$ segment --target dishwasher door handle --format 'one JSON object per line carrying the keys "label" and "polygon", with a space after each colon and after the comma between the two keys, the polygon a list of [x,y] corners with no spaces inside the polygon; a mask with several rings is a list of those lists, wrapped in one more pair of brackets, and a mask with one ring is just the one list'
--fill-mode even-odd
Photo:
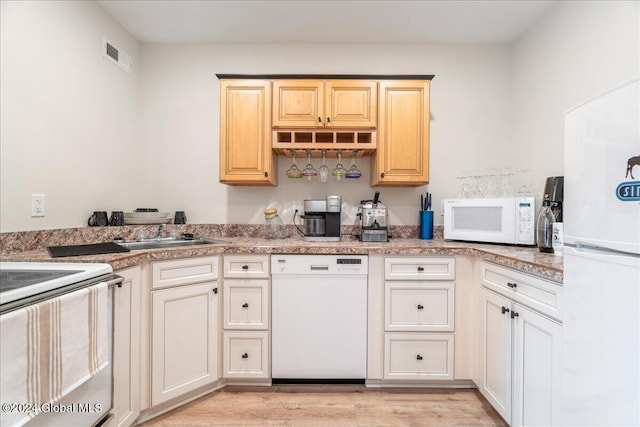
{"label": "dishwasher door handle", "polygon": [[329,266],[327,265],[311,265],[310,268],[311,271],[327,271],[329,270]]}

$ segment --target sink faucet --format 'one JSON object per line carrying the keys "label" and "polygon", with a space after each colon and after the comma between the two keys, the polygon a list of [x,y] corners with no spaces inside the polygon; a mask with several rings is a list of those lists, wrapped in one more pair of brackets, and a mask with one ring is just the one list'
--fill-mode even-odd
{"label": "sink faucet", "polygon": [[157,231],[156,236],[155,235],[154,239],[161,239],[162,237],[162,235],[166,225],[164,224],[160,224]]}

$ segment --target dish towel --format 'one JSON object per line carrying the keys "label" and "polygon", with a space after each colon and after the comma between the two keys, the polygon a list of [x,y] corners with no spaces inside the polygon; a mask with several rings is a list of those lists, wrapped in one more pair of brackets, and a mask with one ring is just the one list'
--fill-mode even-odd
{"label": "dish towel", "polygon": [[109,363],[108,298],[107,283],[100,284],[82,289],[10,312],[0,316],[0,398],[3,410],[0,419],[1,427],[22,426],[49,405],[56,402],[106,367]]}

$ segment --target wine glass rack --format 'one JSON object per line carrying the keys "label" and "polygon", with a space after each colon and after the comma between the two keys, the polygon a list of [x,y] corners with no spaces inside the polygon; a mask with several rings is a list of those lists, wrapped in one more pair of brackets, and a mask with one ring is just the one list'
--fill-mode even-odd
{"label": "wine glass rack", "polygon": [[313,158],[320,158],[324,149],[328,158],[336,158],[339,150],[344,157],[351,156],[354,151],[357,157],[370,156],[376,151],[376,132],[371,130],[303,130],[299,129],[293,130],[278,129],[273,131],[272,148],[277,154],[290,157],[294,151],[298,157],[304,157],[309,149]]}

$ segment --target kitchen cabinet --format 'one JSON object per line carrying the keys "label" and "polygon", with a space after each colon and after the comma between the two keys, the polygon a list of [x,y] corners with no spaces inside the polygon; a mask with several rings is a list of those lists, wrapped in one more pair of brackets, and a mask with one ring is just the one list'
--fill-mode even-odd
{"label": "kitchen cabinet", "polygon": [[560,378],[561,358],[561,310],[562,290],[560,286],[550,282],[501,267],[486,263],[481,263],[481,346],[480,391],[505,420],[512,426],[537,425],[554,426],[560,423],[559,394],[561,390]]}
{"label": "kitchen cabinet", "polygon": [[124,279],[121,285],[115,288],[114,297],[114,310],[113,367],[113,422],[115,426],[124,427],[133,425],[140,414],[141,408],[140,394],[141,378],[141,297],[142,293],[141,278],[141,268],[138,266],[114,272]]}
{"label": "kitchen cabinet", "polygon": [[220,84],[221,97],[220,108],[220,182],[233,185],[277,185],[277,157],[272,153],[271,140],[271,80],[231,80],[221,79]]}
{"label": "kitchen cabinet", "polygon": [[269,255],[241,255],[224,255],[223,264],[223,377],[229,380],[245,380],[268,379],[270,375],[270,290]]}
{"label": "kitchen cabinet", "polygon": [[455,299],[454,293],[455,259],[451,257],[385,257],[384,278],[384,366],[383,379],[388,380],[453,380]]}
{"label": "kitchen cabinet", "polygon": [[377,130],[377,150],[371,157],[371,186],[420,186],[429,182],[430,80],[415,81],[409,80],[394,81],[390,80],[379,82],[379,120]]}
{"label": "kitchen cabinet", "polygon": [[218,271],[219,257],[200,257],[158,262],[152,264],[152,293],[151,371],[151,404],[154,406],[218,380]]}
{"label": "kitchen cabinet", "polygon": [[329,127],[352,128],[375,128],[377,123],[377,82],[369,80],[316,80],[297,79],[293,80],[273,80],[273,126],[285,128],[324,128]]}

